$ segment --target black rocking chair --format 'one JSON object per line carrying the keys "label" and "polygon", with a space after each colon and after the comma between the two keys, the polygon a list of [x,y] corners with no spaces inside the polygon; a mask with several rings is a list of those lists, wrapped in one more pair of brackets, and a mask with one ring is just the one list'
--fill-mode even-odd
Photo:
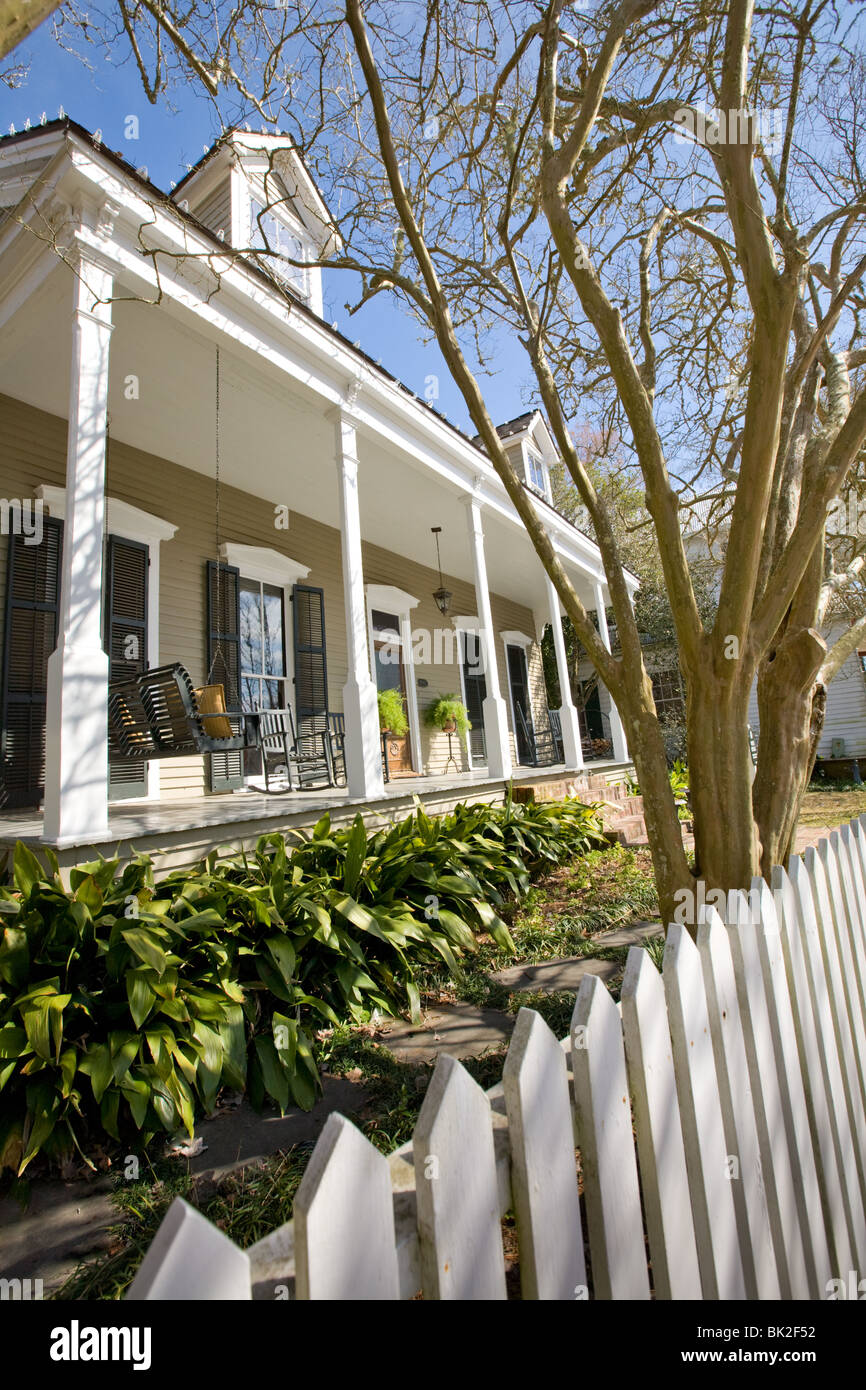
{"label": "black rocking chair", "polygon": [[[250,788],[274,795],[316,786],[335,786],[336,782],[330,732],[322,731],[297,738],[292,711],[289,707],[259,711],[245,717],[256,728],[255,744],[261,754],[266,786]],[[277,787],[270,786],[272,775],[283,771],[287,786]]]}

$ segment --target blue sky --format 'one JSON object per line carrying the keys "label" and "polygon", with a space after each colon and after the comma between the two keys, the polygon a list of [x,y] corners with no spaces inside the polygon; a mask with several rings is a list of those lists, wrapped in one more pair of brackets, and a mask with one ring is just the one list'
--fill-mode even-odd
{"label": "blue sky", "polygon": [[[195,163],[220,131],[212,108],[193,86],[178,88],[154,107],[146,99],[125,45],[116,49],[116,61],[106,61],[100,49],[91,50],[90,68],[61,48],[54,38],[51,18],[13,56],[30,68],[24,84],[13,92],[0,86],[0,133],[22,129],[28,119],[35,126],[44,111],[50,121],[60,109],[90,130],[101,130],[106,145],[138,167],[145,166],[152,181],[166,190],[186,172],[186,165]],[[326,317],[422,397],[429,376],[438,377],[438,406],[453,423],[470,432],[468,414],[435,345],[421,342],[418,327],[393,300],[382,296],[351,318],[343,306],[353,293],[345,278],[331,272],[325,282]],[[526,386],[530,380],[524,350],[516,342],[504,340],[496,356],[501,365],[495,375],[478,375],[495,421],[504,422],[527,409]],[[139,140],[127,140],[124,134],[126,116],[138,116]]]}

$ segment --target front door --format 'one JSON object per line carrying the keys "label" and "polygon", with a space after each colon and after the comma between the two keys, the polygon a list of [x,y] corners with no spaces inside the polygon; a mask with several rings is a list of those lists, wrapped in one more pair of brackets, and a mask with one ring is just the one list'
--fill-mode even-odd
{"label": "front door", "polygon": [[[398,691],[402,699],[405,716],[409,720],[406,674],[401,634],[400,616],[373,609],[371,615],[373,634],[374,660],[377,691],[392,689]],[[386,736],[386,747],[390,777],[408,776],[414,774],[410,732],[399,735],[387,731]]]}
{"label": "front door", "polygon": [[470,723],[469,746],[473,765],[486,764],[487,760],[483,712],[483,704],[487,694],[481,642],[478,632],[463,630],[460,635],[461,651],[461,663],[464,697]]}
{"label": "front door", "polygon": [[518,762],[522,764],[533,764],[532,734],[532,719],[527,660],[524,647],[509,644],[506,648],[508,673]]}

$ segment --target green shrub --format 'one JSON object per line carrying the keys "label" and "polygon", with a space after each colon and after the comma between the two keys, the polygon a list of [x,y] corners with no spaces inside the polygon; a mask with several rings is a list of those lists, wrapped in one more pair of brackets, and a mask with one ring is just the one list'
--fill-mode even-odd
{"label": "green shrub", "polygon": [[468,712],[464,703],[455,694],[447,694],[442,696],[426,709],[424,717],[427,725],[434,729],[442,731],[449,725],[454,724],[458,733],[464,738],[472,727],[468,717]]}
{"label": "green shrub", "polygon": [[156,881],[146,855],[122,867],[113,859],[74,868],[66,889],[50,851],[47,870],[23,844],[14,851],[14,887],[0,889],[0,1023],[0,1166],[24,1170],[36,1154],[80,1150],[99,1129],[116,1139],[137,1131],[144,1141],[158,1131],[193,1130],[196,1114],[212,1110],[220,1086],[247,1090],[253,1103],[313,1105],[320,1086],[310,1030],[324,1022],[365,1021],[372,1010],[420,1012],[416,971],[438,961],[456,973],[461,953],[475,950],[478,935],[485,932],[504,950],[514,949],[499,910],[507,898],[525,894],[534,868],[572,857],[604,842],[594,813],[576,802],[512,805],[501,807],[461,805],[448,815],[430,819],[420,806],[409,819],[369,834],[360,814],[350,828],[333,830],[327,815],[289,850],[282,835],[263,836],[252,853],[219,860],[213,854],[195,869]]}
{"label": "green shrub", "polygon": [[388,731],[397,737],[403,737],[408,731],[408,723],[401,694],[395,688],[378,692],[377,696],[380,728],[383,732]]}

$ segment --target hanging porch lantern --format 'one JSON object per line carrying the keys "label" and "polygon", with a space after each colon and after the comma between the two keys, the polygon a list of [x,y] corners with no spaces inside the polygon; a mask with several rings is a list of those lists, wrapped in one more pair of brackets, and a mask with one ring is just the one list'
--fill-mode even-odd
{"label": "hanging porch lantern", "polygon": [[448,614],[452,598],[452,593],[444,587],[441,568],[441,560],[439,544],[439,536],[442,529],[439,525],[430,528],[436,539],[437,563],[440,585],[433,593],[434,600],[440,613],[444,616]]}

